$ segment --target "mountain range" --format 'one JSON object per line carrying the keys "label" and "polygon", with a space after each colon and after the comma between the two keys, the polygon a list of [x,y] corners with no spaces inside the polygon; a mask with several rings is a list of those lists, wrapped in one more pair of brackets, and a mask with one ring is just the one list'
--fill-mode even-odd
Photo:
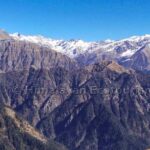
{"label": "mountain range", "polygon": [[[63,40],[55,40],[47,38],[40,36],[27,36],[19,34],[15,33],[17,34],[10,34],[10,36],[14,39],[18,41],[24,41],[34,43],[40,45],[42,45],[55,50],[56,51],[66,55],[71,58],[73,58],[81,65],[86,65],[93,64],[93,63],[105,60],[114,60],[126,67],[137,69],[135,70],[149,71],[149,65],[150,65],[148,60],[149,58],[149,54],[145,52],[146,50],[144,49],[150,49],[149,47],[150,39],[150,35],[138,36],[134,36],[126,39],[115,41],[111,40],[107,40],[98,42],[85,42],[81,40],[71,40],[67,41]],[[142,57],[141,55],[142,52]]]}
{"label": "mountain range", "polygon": [[[62,40],[54,40],[39,36],[26,36],[19,34],[9,34],[0,30],[0,99],[2,107],[0,114],[2,124],[0,138],[0,146],[4,149],[18,149],[18,145],[21,150],[28,149],[50,149],[86,150],[147,150],[150,146],[150,82],[149,65],[150,48],[149,43],[150,39],[150,35],[132,37],[118,41],[113,41],[109,40],[98,42],[85,42],[81,40],[72,40],[68,41]],[[7,148],[3,143],[4,136],[6,139],[6,143],[9,143]],[[22,145],[15,144],[20,143],[21,140]]]}

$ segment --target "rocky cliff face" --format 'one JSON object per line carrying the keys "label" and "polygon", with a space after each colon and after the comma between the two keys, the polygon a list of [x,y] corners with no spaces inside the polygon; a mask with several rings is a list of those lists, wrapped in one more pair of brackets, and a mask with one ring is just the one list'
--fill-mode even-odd
{"label": "rocky cliff face", "polygon": [[145,71],[149,71],[150,69],[150,44],[148,44],[143,47],[132,56],[131,59],[130,59],[127,61],[123,62],[123,64],[124,66],[133,68],[137,70]]}
{"label": "rocky cliff face", "polygon": [[[67,41],[63,40],[56,40],[47,38],[40,36],[27,36],[19,34],[10,34],[11,38],[17,41],[24,41],[34,43],[39,45],[43,45],[55,50],[56,51],[66,55],[71,58],[72,58],[76,59],[81,66],[85,66],[91,64],[95,64],[93,63],[98,62],[106,60],[114,60],[123,65],[129,68],[131,67],[137,70],[148,71],[149,71],[149,67],[145,67],[146,64],[146,66],[150,65],[148,61],[146,62],[144,56],[143,58],[137,57],[136,58],[137,53],[141,53],[141,49],[150,43],[150,35],[138,36],[134,36],[126,39],[122,39],[117,41],[110,40],[95,42],[87,42],[80,40],[71,40]],[[145,62],[140,63],[140,68],[138,63],[142,60],[141,59],[145,61]],[[147,47],[149,52],[150,48]]]}
{"label": "rocky cliff face", "polygon": [[141,73],[136,73],[135,71],[126,69],[114,62],[104,62],[99,64],[91,65],[77,71],[68,71],[60,67],[47,70],[43,69],[37,70],[33,68],[20,72],[9,72],[1,75],[1,99],[12,107],[18,112],[22,114],[27,120],[40,130],[43,134],[49,138],[52,138],[64,144],[71,150],[99,150],[118,149],[131,150],[129,149],[144,150],[150,145],[150,131],[149,127],[150,122],[149,111],[150,111],[149,104],[149,76]]}
{"label": "rocky cliff face", "polygon": [[3,41],[0,41],[0,68],[1,72],[15,71],[22,70],[27,70],[31,68],[29,67],[32,67],[36,69],[44,68],[45,69],[49,69],[53,67],[57,67],[59,66],[65,68],[66,70],[75,68],[77,65],[74,60],[69,58],[66,56],[56,52],[46,47],[41,46],[27,42],[20,42],[13,40],[7,40]]}
{"label": "rocky cliff face", "polygon": [[[17,41],[10,39],[8,40],[0,41],[0,100],[15,111],[20,114],[49,139],[53,139],[67,146],[69,150],[117,150],[121,149],[124,150],[144,150],[150,147],[150,94],[149,90],[150,86],[150,75],[124,68],[113,61],[102,61],[108,59],[103,59],[95,64],[90,63],[86,66],[78,68],[77,64],[74,60],[52,50],[47,47],[23,41]],[[7,116],[15,121],[13,113],[6,109]],[[148,56],[149,54],[145,48],[140,50],[144,56]],[[134,58],[142,56],[141,55],[135,54]]]}
{"label": "rocky cliff face", "polygon": [[[82,71],[76,74],[75,80],[76,85],[73,86],[78,91],[73,92],[63,104],[53,111],[46,117],[38,123],[37,127],[44,133],[48,136],[55,135],[56,139],[61,142],[68,146],[69,149],[81,150],[84,149],[88,150],[123,149],[127,150],[132,149],[145,149],[149,144],[150,129],[149,128],[149,94],[147,91],[149,81],[149,77],[145,78],[146,82],[141,81],[142,77],[134,72],[120,69],[120,66],[116,64],[105,64],[95,66],[98,67],[98,72],[93,71],[89,71],[90,69]],[[147,84],[147,87],[144,85]]]}
{"label": "rocky cliff face", "polygon": [[0,104],[0,149],[3,150],[19,150],[17,149],[24,150],[29,150],[33,149],[38,150],[61,150],[59,149],[65,150],[65,147],[59,144],[52,141],[50,141],[41,134],[25,120],[21,119],[21,116],[19,116],[10,108],[2,104]]}

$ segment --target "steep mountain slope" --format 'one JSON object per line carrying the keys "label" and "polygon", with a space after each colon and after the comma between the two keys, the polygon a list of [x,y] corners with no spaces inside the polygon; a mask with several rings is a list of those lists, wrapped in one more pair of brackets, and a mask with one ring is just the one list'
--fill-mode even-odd
{"label": "steep mountain slope", "polygon": [[94,42],[88,43],[81,40],[72,40],[68,41],[60,40],[55,40],[48,38],[46,38],[42,36],[27,36],[16,33],[14,34],[10,34],[10,35],[14,40],[19,41],[25,41],[37,44],[46,46],[51,48],[66,55],[67,55],[72,58],[76,56],[81,53],[83,53],[93,45],[93,46],[96,45],[96,42]]}
{"label": "steep mountain slope", "polygon": [[128,70],[114,62],[104,62],[99,64],[91,65],[77,71],[69,71],[59,67],[55,67],[48,70],[43,69],[37,70],[33,68],[32,69],[19,72],[8,72],[4,74],[1,74],[1,84],[0,97],[4,102],[14,108],[17,112],[21,113],[24,117],[40,130],[43,134],[49,138],[53,138],[67,146],[69,150],[101,150],[117,149],[130,150],[144,150],[150,146],[150,130],[149,126],[150,122],[149,111],[149,100],[150,96],[148,90],[150,86],[149,75],[138,73],[132,70]]}
{"label": "steep mountain slope", "polygon": [[63,146],[52,141],[49,141],[42,135],[37,131],[26,121],[22,119],[10,108],[1,104],[0,105],[0,149],[3,150],[32,150],[30,149],[39,150],[61,150],[59,149],[65,150],[65,148]]}
{"label": "steep mountain slope", "polygon": [[124,62],[123,61],[123,65],[128,67],[130,66],[132,68],[143,71],[145,70],[146,72],[146,70],[149,71],[150,69],[150,44],[148,44],[146,45],[136,52],[131,58]]}
{"label": "steep mountain slope", "polygon": [[[58,67],[47,70],[44,69],[36,70],[33,67],[29,70],[27,70],[19,72],[18,71],[14,72],[8,72],[4,74],[1,74],[0,79],[0,92],[1,100],[6,104],[12,107],[16,110],[20,112],[34,125],[35,125],[43,118],[45,114],[47,114],[52,111],[60,105],[66,100],[68,96],[71,91],[71,83],[70,77],[71,79],[69,72],[65,70],[62,68],[56,68]],[[65,92],[67,94],[63,95],[62,96],[61,92]]]}
{"label": "steep mountain slope", "polygon": [[[135,36],[125,39],[117,41],[108,40],[99,42],[85,42],[81,40],[72,40],[68,41],[60,40],[55,40],[47,38],[40,36],[28,36],[17,34],[11,34],[10,36],[17,41],[24,41],[39,44],[37,45],[42,45],[46,46],[66,55],[71,58],[75,58],[81,66],[83,66],[97,62],[105,60],[115,60],[123,65],[127,67],[132,67],[131,65],[127,65],[130,59],[135,62],[134,69],[139,69],[139,65],[136,65],[136,61],[141,61],[136,58],[133,57],[134,54],[143,47],[147,44],[150,43],[150,35],[139,36]],[[144,66],[141,67],[144,68]]]}
{"label": "steep mountain slope", "polygon": [[[9,126],[15,131],[10,133],[10,137],[14,137],[7,140],[8,146],[20,142],[13,135],[18,133],[23,145],[24,149],[29,146],[28,142],[31,137],[39,143],[34,145],[36,150],[37,145],[41,145],[45,150],[48,145],[42,144],[46,139],[42,137],[36,130],[25,122],[21,123],[15,116],[11,108],[28,121],[49,139],[53,139],[67,146],[69,150],[121,150],[144,150],[150,147],[150,94],[149,90],[150,86],[150,75],[130,69],[127,69],[115,62],[109,60],[115,60],[127,67],[134,68],[140,70],[149,70],[149,48],[148,43],[150,39],[148,35],[141,37],[134,37],[119,41],[110,41],[90,43],[85,43],[82,41],[55,41],[47,39],[48,41],[42,37],[28,37],[20,35],[11,35],[12,39],[6,39],[0,40],[0,100],[6,105],[10,107],[4,108],[4,118],[2,113],[3,120],[7,122],[6,115],[12,121]],[[34,136],[29,135],[26,139],[24,133],[33,130]],[[56,48],[60,46],[61,53],[57,52],[51,48],[50,44]],[[8,136],[4,131],[3,137]],[[12,127],[15,123],[16,128]],[[29,125],[29,129],[25,129]],[[70,56],[70,49],[72,54]],[[131,59],[132,61],[127,64]]]}
{"label": "steep mountain slope", "polygon": [[53,111],[36,126],[49,137],[53,133],[56,137],[57,140],[67,145],[69,149],[76,150],[83,150],[81,149],[90,150],[101,150],[99,149],[106,150],[110,149],[113,150],[119,149],[126,150],[143,150],[149,147],[150,130],[149,125],[150,121],[149,112],[149,94],[146,90],[149,86],[149,76],[144,78],[146,81],[143,83],[147,85],[146,89],[141,81],[141,76],[131,71],[128,71],[124,69],[120,69],[121,67],[115,63],[111,64],[103,63],[105,64],[98,65],[99,71],[89,72],[86,70],[77,73],[76,80],[77,85],[74,85],[74,89],[78,89],[78,92],[72,92],[68,98],[63,104]]}
{"label": "steep mountain slope", "polygon": [[16,33],[14,34],[10,34],[10,36],[14,39],[18,41],[26,41],[38,44],[47,46],[52,48],[59,52],[66,54],[70,57],[76,57],[81,54],[90,53],[92,53],[100,50],[104,52],[109,51],[116,51],[123,54],[121,55],[123,56],[129,56],[131,55],[143,45],[149,42],[150,42],[150,35],[140,36],[135,36],[125,39],[117,41],[108,40],[104,41],[96,42],[87,42],[80,40],[71,40],[67,41],[63,40],[55,40],[41,36],[27,36]]}
{"label": "steep mountain slope", "polygon": [[75,61],[60,53],[58,53],[51,49],[41,46],[31,43],[27,42],[23,42],[12,40],[7,40],[3,41],[0,41],[0,71],[3,72],[19,70],[27,70],[31,67],[33,67],[37,69],[43,68],[48,69],[52,67],[59,66],[66,68],[67,70],[75,68],[77,65]]}

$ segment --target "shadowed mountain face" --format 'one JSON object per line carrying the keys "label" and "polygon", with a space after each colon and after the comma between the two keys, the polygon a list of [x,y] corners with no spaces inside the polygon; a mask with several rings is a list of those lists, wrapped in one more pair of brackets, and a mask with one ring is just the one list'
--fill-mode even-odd
{"label": "shadowed mountain face", "polygon": [[[48,138],[53,139],[65,145],[70,150],[144,150],[150,147],[150,94],[149,90],[150,86],[150,75],[126,69],[113,61],[104,61],[92,65],[88,65],[79,69],[77,64],[74,60],[69,58],[46,47],[26,42],[21,42],[13,40],[0,41],[0,100],[5,104],[12,108],[17,114],[20,114],[42,133],[35,133],[32,135],[43,134]],[[7,116],[12,117],[13,111],[10,109],[6,109]],[[147,50],[144,54],[148,55]],[[27,131],[24,126],[23,130]],[[27,142],[24,138],[22,141]]]}
{"label": "shadowed mountain face", "polygon": [[0,149],[3,150],[32,150],[30,149],[39,150],[65,150],[65,148],[63,146],[52,141],[48,141],[45,137],[36,130],[26,121],[22,119],[21,120],[21,116],[19,116],[10,108],[1,104],[0,105]]}
{"label": "shadowed mountain face", "polygon": [[[85,42],[81,40],[72,40],[68,41],[60,40],[55,40],[47,38],[40,36],[27,36],[19,34],[9,34],[1,30],[0,31],[0,50],[2,50],[1,55],[0,53],[2,63],[1,69],[8,71],[14,69],[20,70],[24,66],[25,69],[29,68],[31,65],[39,69],[42,68],[48,69],[55,66],[59,66],[71,69],[73,68],[71,65],[76,66],[78,62],[78,66],[85,66],[99,62],[106,61],[114,60],[120,64],[128,68],[131,68],[142,71],[150,71],[149,53],[150,49],[149,45],[150,41],[150,35],[138,36],[131,37],[126,39],[124,39],[117,41],[113,41],[109,40],[98,42]],[[9,63],[8,61],[9,58]]]}
{"label": "shadowed mountain face", "polygon": [[23,42],[20,42],[12,40],[7,40],[9,41],[0,41],[0,71],[3,72],[23,70],[27,70],[31,68],[32,67],[36,69],[44,68],[45,69],[49,69],[53,67],[57,67],[59,66],[65,68],[66,70],[75,68],[77,65],[74,60],[71,59],[66,56],[56,52],[46,47],[43,47],[35,44]]}
{"label": "shadowed mountain face", "polygon": [[149,91],[149,75],[138,73],[132,70],[127,70],[120,66],[114,62],[102,62],[104,63],[92,65],[77,71],[67,71],[63,68],[59,67],[52,68],[49,70],[42,69],[38,70],[31,68],[27,70],[19,72],[8,72],[4,74],[1,74],[1,91],[0,95],[3,102],[9,105],[13,108],[36,127],[46,136],[54,139],[64,144],[71,150],[101,150],[117,149],[130,150],[144,150],[150,146],[150,135],[149,98],[150,98]]}
{"label": "shadowed mountain face", "polygon": [[148,61],[149,57],[148,55],[142,54],[142,59],[140,55],[141,53],[141,49],[145,49],[146,46],[147,52],[150,51],[150,48],[146,45],[149,45],[150,41],[150,35],[138,36],[134,36],[129,38],[116,41],[110,40],[95,42],[87,42],[80,40],[71,40],[67,41],[63,40],[57,40],[46,38],[42,36],[27,36],[19,34],[10,34],[11,38],[15,40],[16,41],[24,41],[33,43],[45,46],[50,48],[48,49],[53,49],[56,51],[68,56],[68,57],[76,59],[80,66],[87,66],[87,65],[106,60],[114,60],[128,68],[132,68],[137,70],[148,71],[149,71],[150,67],[149,69],[150,62]]}
{"label": "shadowed mountain face", "polygon": [[132,56],[131,59],[130,59],[122,64],[124,65],[124,66],[133,68],[138,70],[145,71],[149,71],[150,69],[150,44],[148,44],[143,47]]}

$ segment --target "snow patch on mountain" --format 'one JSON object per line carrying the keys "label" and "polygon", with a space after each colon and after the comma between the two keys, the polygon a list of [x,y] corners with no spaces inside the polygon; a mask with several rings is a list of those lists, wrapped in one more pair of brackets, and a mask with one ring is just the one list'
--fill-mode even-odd
{"label": "snow patch on mountain", "polygon": [[87,42],[80,40],[67,40],[69,41],[61,40],[55,40],[50,38],[46,38],[42,36],[20,35],[22,34],[15,33],[14,34],[10,34],[11,37],[16,40],[20,41],[24,41],[38,44],[44,46],[46,46],[57,51],[69,56],[69,57],[74,58],[78,56],[83,54],[101,52],[101,53],[105,52],[109,53],[110,52],[119,53],[119,56],[122,57],[130,57],[143,46],[147,43],[150,42],[150,35],[147,34],[143,36],[132,36],[132,37],[116,41],[108,39],[104,41],[96,42]]}
{"label": "snow patch on mountain", "polygon": [[27,35],[27,36],[16,33],[12,34],[10,34],[11,37],[16,40],[21,41],[25,41],[38,44],[45,46],[47,46],[51,48],[52,49],[57,50],[55,51],[63,53],[71,57],[73,57],[79,54],[83,53],[88,49],[89,49],[92,44],[92,42],[85,42],[81,40],[72,40],[68,41],[62,40],[54,40],[50,38],[46,38],[42,36],[38,35],[40,36],[33,36]]}

